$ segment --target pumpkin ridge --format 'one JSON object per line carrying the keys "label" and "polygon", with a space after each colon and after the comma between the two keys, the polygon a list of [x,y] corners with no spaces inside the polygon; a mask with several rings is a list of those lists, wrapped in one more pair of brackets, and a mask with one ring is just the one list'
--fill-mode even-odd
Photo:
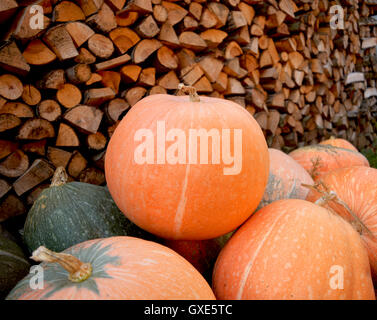
{"label": "pumpkin ridge", "polygon": [[270,228],[265,234],[262,240],[258,246],[252,258],[248,263],[243,274],[238,291],[236,297],[237,300],[241,300],[246,283],[253,265],[256,258],[267,239],[272,232],[275,226],[279,220],[284,214],[281,213],[281,214],[277,216],[273,223],[272,223]]}

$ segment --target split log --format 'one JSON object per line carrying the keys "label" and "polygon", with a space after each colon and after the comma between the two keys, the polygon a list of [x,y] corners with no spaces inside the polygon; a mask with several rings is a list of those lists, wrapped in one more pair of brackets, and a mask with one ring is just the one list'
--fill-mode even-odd
{"label": "split log", "polygon": [[66,83],[60,87],[56,94],[56,98],[61,105],[67,108],[72,108],[76,106],[80,103],[82,99],[82,95],[80,89],[74,85],[70,83]]}
{"label": "split log", "polygon": [[57,120],[61,115],[61,109],[59,105],[56,101],[52,100],[44,100],[39,104],[37,108],[37,112],[39,117],[46,120],[50,122],[53,122]]}
{"label": "split log", "polygon": [[59,147],[78,147],[80,144],[77,135],[73,129],[67,125],[63,123],[60,123],[57,138],[55,145]]}
{"label": "split log", "polygon": [[20,196],[33,188],[49,178],[53,175],[54,171],[53,167],[46,161],[42,159],[36,159],[27,171],[13,183],[13,188],[18,196]]}
{"label": "split log", "polygon": [[22,126],[19,131],[17,138],[21,140],[40,140],[48,138],[52,138],[55,137],[55,132],[53,127],[50,122],[44,119],[37,118],[33,118],[26,121]]}
{"label": "split log", "polygon": [[24,152],[20,150],[17,150],[11,154],[5,159],[0,162],[0,174],[6,177],[13,178],[19,177],[20,176],[28,169],[29,165],[29,160],[27,156]]}

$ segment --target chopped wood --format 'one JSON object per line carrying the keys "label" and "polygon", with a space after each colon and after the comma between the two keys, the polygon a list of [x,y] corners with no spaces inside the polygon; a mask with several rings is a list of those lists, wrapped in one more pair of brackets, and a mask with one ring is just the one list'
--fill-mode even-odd
{"label": "chopped wood", "polygon": [[149,68],[146,68],[141,71],[138,81],[138,85],[145,86],[154,86],[156,81],[156,69],[153,67]]}
{"label": "chopped wood", "polygon": [[70,22],[65,26],[73,41],[77,48],[81,46],[91,37],[96,33],[86,24],[81,22]]}
{"label": "chopped wood", "polygon": [[111,100],[107,105],[105,109],[106,114],[109,120],[113,123],[114,123],[119,120],[120,120],[120,116],[127,110],[131,107],[130,106],[124,99],[120,98],[116,98],[116,99]]}
{"label": "chopped wood", "polygon": [[177,4],[172,2],[164,1],[162,1],[162,4],[166,9],[168,13],[168,17],[167,22],[168,22],[173,26],[183,20],[183,19],[187,14],[189,12]]}
{"label": "chopped wood", "polygon": [[80,173],[79,180],[81,182],[88,183],[96,185],[103,185],[106,181],[103,171],[93,167],[90,167],[85,169]]}
{"label": "chopped wood", "polygon": [[42,78],[38,83],[38,87],[42,89],[58,89],[63,87],[65,83],[65,71],[62,69],[56,69],[58,70],[53,70],[48,73],[44,76]]}
{"label": "chopped wood", "polygon": [[85,90],[84,96],[83,103],[90,106],[99,106],[107,101],[112,100],[115,96],[115,92],[110,88],[94,88],[86,91]]}
{"label": "chopped wood", "polygon": [[78,54],[78,53],[71,37],[66,29],[64,25],[58,25],[49,29],[45,34],[43,38],[44,42],[52,49],[60,61],[75,58]]}
{"label": "chopped wood", "polygon": [[109,34],[110,37],[117,49],[122,55],[126,52],[140,41],[140,37],[138,36],[136,32],[135,32],[129,28],[124,27],[120,27],[111,31]]}
{"label": "chopped wood", "polygon": [[178,67],[178,58],[175,54],[174,51],[166,46],[162,46],[157,50],[156,59],[156,64],[155,62],[156,67],[159,72],[166,72],[172,69],[177,69]]}
{"label": "chopped wood", "polygon": [[67,22],[71,21],[84,20],[85,16],[81,8],[74,3],[69,1],[62,1],[55,6],[53,12],[52,20],[55,22]]}
{"label": "chopped wood", "polygon": [[56,94],[56,98],[61,105],[67,108],[71,108],[77,105],[81,102],[82,98],[82,95],[80,89],[76,86],[70,83],[66,83],[60,87]]}
{"label": "chopped wood", "polygon": [[91,52],[96,56],[100,58],[105,59],[109,58],[113,53],[114,51],[114,47],[113,43],[110,39],[105,36],[101,34],[94,34],[88,41],[88,47]]}
{"label": "chopped wood", "polygon": [[174,90],[178,89],[178,86],[180,82],[175,72],[172,70],[160,78],[158,79],[157,84],[168,90]]}
{"label": "chopped wood", "polygon": [[209,48],[214,48],[221,44],[228,35],[227,33],[221,30],[215,29],[209,29],[205,31],[203,31],[200,35],[200,36],[206,43]]}
{"label": "chopped wood", "polygon": [[0,47],[0,67],[1,67],[10,72],[15,73],[19,75],[26,75],[30,71],[30,67],[15,42],[10,42]]}
{"label": "chopped wood", "polygon": [[125,7],[119,12],[121,13],[129,11],[134,11],[143,14],[147,13],[151,13],[153,11],[152,8],[152,4],[151,0],[128,0],[127,3],[126,7]]}
{"label": "chopped wood", "polygon": [[47,157],[50,162],[57,168],[61,166],[65,168],[67,165],[72,155],[72,153],[62,149],[49,146],[47,152]]}
{"label": "chopped wood", "polygon": [[159,33],[160,29],[157,24],[152,15],[149,15],[149,16],[139,23],[135,29],[135,30],[139,35],[140,36],[144,38],[152,38],[156,36]]}
{"label": "chopped wood", "polygon": [[17,138],[23,140],[41,140],[43,139],[55,137],[55,132],[53,127],[50,122],[44,119],[37,118],[33,118],[28,120],[24,123],[19,131]]}
{"label": "chopped wood", "polygon": [[60,123],[57,139],[55,144],[59,147],[76,147],[80,145],[79,142],[77,135],[73,129],[69,126],[63,123]]}
{"label": "chopped wood", "polygon": [[30,42],[27,47],[22,54],[28,64],[35,65],[44,65],[48,64],[52,62],[56,59],[56,55],[40,40],[39,39],[35,39]]}
{"label": "chopped wood", "polygon": [[123,81],[126,83],[133,83],[137,81],[142,70],[142,68],[138,65],[131,64],[123,67],[122,68],[120,71],[122,76]]}
{"label": "chopped wood", "polygon": [[[352,72],[347,75],[345,84],[347,85],[352,83],[365,81],[365,78],[364,73],[360,72]],[[1,95],[1,91],[0,93]]]}
{"label": "chopped wood", "polygon": [[87,165],[87,161],[81,154],[81,153],[76,150],[77,151],[74,151],[67,167],[67,173],[74,178],[77,178],[80,174],[86,167]]}
{"label": "chopped wood", "polygon": [[29,142],[22,145],[21,149],[26,153],[31,153],[38,156],[45,156],[45,152],[47,140],[45,139],[42,140]]}
{"label": "chopped wood", "polygon": [[46,161],[42,159],[36,159],[27,171],[13,183],[13,188],[18,196],[20,196],[33,188],[49,178],[53,175],[54,171],[53,167]]}
{"label": "chopped wood", "polygon": [[6,99],[13,100],[15,100],[21,97],[23,92],[23,85],[21,81],[15,76],[10,74],[4,74],[0,76],[0,95]]}
{"label": "chopped wood", "polygon": [[168,45],[168,46],[177,47],[180,45],[180,42],[178,37],[173,27],[169,22],[165,22],[161,27],[161,29],[158,38],[162,43]]}
{"label": "chopped wood", "polygon": [[74,84],[78,84],[86,82],[90,79],[91,75],[91,71],[90,67],[86,64],[79,63],[67,69],[66,70],[66,74],[67,78],[70,82]]}
{"label": "chopped wood", "polygon": [[0,4],[0,18],[2,22],[4,22],[14,15],[13,14],[17,11],[18,5],[16,1],[14,0],[3,0]]}
{"label": "chopped wood", "polygon": [[10,130],[17,127],[21,124],[21,119],[16,116],[12,114],[6,113],[4,114],[0,114],[0,133],[5,131]]}
{"label": "chopped wood", "polygon": [[125,54],[118,57],[99,63],[95,65],[95,69],[98,71],[101,71],[110,69],[115,68],[121,66],[125,64],[131,60],[131,57],[127,54]]}
{"label": "chopped wood", "polygon": [[106,146],[107,140],[105,136],[100,132],[96,132],[96,133],[89,134],[87,137],[87,140],[88,148],[94,150],[101,150],[105,148]]}
{"label": "chopped wood", "polygon": [[118,94],[119,90],[120,80],[121,82],[121,76],[119,72],[113,71],[99,71],[99,75],[101,76],[101,82],[103,86],[108,88],[112,89],[115,94]]}
{"label": "chopped wood", "polygon": [[162,46],[161,42],[155,39],[145,39],[141,41],[135,46],[135,47],[132,54],[133,61],[136,65],[137,64],[144,62],[145,60]]}
{"label": "chopped wood", "polygon": [[[139,12],[127,11],[122,13],[117,13],[116,17],[115,15],[116,21],[116,23],[118,26],[125,27],[133,25],[137,20],[139,17]],[[154,6],[154,11],[156,7],[157,6]],[[158,19],[155,20],[159,21]]]}
{"label": "chopped wood", "polygon": [[134,87],[132,88],[127,90],[123,93],[123,97],[125,98],[127,102],[131,107],[133,106],[140,100],[144,97],[147,91],[145,88],[141,87]]}
{"label": "chopped wood", "polygon": [[116,28],[117,26],[117,21],[115,17],[114,13],[109,6],[105,3],[104,3],[100,9],[96,14],[90,16],[86,21],[89,25],[90,26],[98,32],[107,33]]}
{"label": "chopped wood", "polygon": [[0,199],[4,197],[11,189],[12,187],[6,180],[0,179]]}
{"label": "chopped wood", "polygon": [[0,204],[0,222],[6,221],[7,219],[18,216],[24,214],[27,210],[25,206],[21,200],[15,195],[13,194],[9,194]]}
{"label": "chopped wood", "polygon": [[21,102],[6,102],[0,109],[0,114],[11,114],[19,118],[32,118],[34,115],[34,113],[30,106],[27,105]]}
{"label": "chopped wood", "polygon": [[38,106],[37,109],[38,116],[43,119],[50,121],[48,122],[53,122],[57,120],[61,115],[61,109],[58,103],[54,100],[48,100],[50,99],[42,101]]}
{"label": "chopped wood", "polygon": [[6,140],[0,140],[0,159],[2,159],[6,157],[18,149],[18,143]]}
{"label": "chopped wood", "polygon": [[13,178],[19,177],[20,176],[28,169],[29,165],[29,160],[27,156],[24,152],[20,150],[17,150],[11,154],[5,159],[0,162],[0,174],[6,177]]}
{"label": "chopped wood", "polygon": [[23,101],[27,104],[33,106],[38,104],[41,100],[41,94],[39,90],[34,86],[30,84],[26,84],[28,85],[24,85],[22,96],[21,96]]}

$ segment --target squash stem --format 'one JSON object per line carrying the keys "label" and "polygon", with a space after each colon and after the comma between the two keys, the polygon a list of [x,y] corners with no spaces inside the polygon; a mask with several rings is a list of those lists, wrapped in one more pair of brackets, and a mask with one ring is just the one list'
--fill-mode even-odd
{"label": "squash stem", "polygon": [[53,187],[60,186],[66,184],[67,180],[68,180],[68,176],[64,168],[65,167],[58,167],[55,171],[55,172],[51,181],[51,185],[49,186]]}
{"label": "squash stem", "polygon": [[61,253],[57,253],[52,251],[48,249],[43,246],[41,246],[33,252],[31,259],[38,262],[59,263],[65,270],[69,272],[69,280],[76,283],[84,281],[90,277],[92,273],[92,265],[89,263],[84,263],[74,256],[69,254]]}
{"label": "squash stem", "polygon": [[331,211],[336,213],[329,204],[331,202],[335,203],[343,207],[349,215],[348,221],[361,236],[364,232],[369,234],[372,238],[376,238],[373,234],[369,229],[351,209],[336,193],[328,188],[323,182],[319,182],[313,186],[304,184],[302,186],[313,190],[319,193],[322,196],[314,202],[320,206],[325,207]]}
{"label": "squash stem", "polygon": [[187,86],[182,83],[181,82],[178,86],[178,92],[182,93],[183,94],[189,94],[190,100],[193,102],[200,102],[200,98],[195,88],[191,86]]}

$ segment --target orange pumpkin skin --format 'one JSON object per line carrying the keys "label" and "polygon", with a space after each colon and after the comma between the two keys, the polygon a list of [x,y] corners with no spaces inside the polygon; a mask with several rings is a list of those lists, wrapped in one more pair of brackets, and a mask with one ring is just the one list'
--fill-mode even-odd
{"label": "orange pumpkin skin", "polygon": [[[260,127],[251,115],[243,108],[233,102],[221,99],[200,96],[200,102],[192,102],[188,96],[174,96],[162,94],[149,96],[139,101],[121,121],[110,140],[106,154],[105,171],[108,188],[114,200],[122,212],[139,227],[162,238],[188,240],[200,240],[216,238],[235,229],[249,217],[258,205],[263,195],[267,183],[269,162],[267,145]],[[184,131],[186,137],[190,136],[189,129],[218,129],[220,133],[225,129],[231,129],[231,151],[235,150],[234,137],[234,130],[242,129],[242,169],[238,174],[224,175],[224,169],[233,165],[225,165],[223,161],[216,165],[211,162],[213,152],[210,144],[208,150],[209,164],[205,164],[199,159],[197,164],[187,162],[182,164],[139,164],[135,162],[134,151],[141,143],[134,141],[134,136],[138,129],[146,128],[151,130],[156,141],[157,129],[157,121],[165,121],[166,133],[177,128]],[[184,149],[189,150],[188,137]],[[173,142],[166,142],[167,149]],[[157,152],[155,147],[155,160]]]}
{"label": "orange pumpkin skin", "polygon": [[328,145],[313,145],[300,148],[293,151],[288,154],[303,167],[304,167],[311,176],[316,181],[325,173],[338,168],[356,166],[364,166],[369,167],[369,162],[361,153],[342,148],[335,147]]}
{"label": "orange pumpkin skin", "polygon": [[331,138],[318,143],[321,145],[329,145],[342,148],[347,149],[358,152],[358,150],[353,144],[348,141],[344,139],[338,138]]}
{"label": "orange pumpkin skin", "polygon": [[[337,197],[343,201],[361,221],[368,230],[362,230],[362,228],[357,228],[360,234],[362,240],[368,252],[372,274],[375,283],[377,284],[377,192],[377,169],[365,167],[352,167],[348,168],[343,168],[332,171],[321,177],[321,182],[320,189],[322,192],[325,185],[329,192],[332,191],[336,193]],[[342,205],[330,200],[325,206],[332,209],[343,218],[350,222],[353,226],[357,227],[357,224],[351,214]],[[307,196],[307,200],[314,202],[320,198],[322,194],[312,189]]]}
{"label": "orange pumpkin skin", "polygon": [[275,201],[283,199],[305,199],[309,191],[310,190],[301,184],[313,185],[314,181],[306,170],[296,161],[291,157],[280,150],[269,148],[270,167],[268,183],[262,200],[258,208],[259,209]]}
{"label": "orange pumpkin skin", "polygon": [[72,254],[84,262],[92,263],[93,271],[91,276],[85,281],[78,283],[71,282],[68,278],[68,273],[58,263],[40,264],[44,269],[44,289],[34,290],[30,288],[30,280],[33,273],[21,280],[8,296],[8,300],[137,300],[166,300],[177,299],[181,300],[202,299],[214,300],[214,295],[208,284],[195,268],[183,258],[170,249],[157,243],[131,237],[111,237],[113,238],[97,239],[84,242],[65,250],[64,253]]}
{"label": "orange pumpkin skin", "polygon": [[[334,299],[375,299],[367,253],[357,232],[343,219],[321,207],[301,199],[288,199],[274,202],[255,213],[232,237],[221,252],[216,262],[214,272],[212,285],[217,299],[253,299],[273,300],[278,299],[287,300],[300,299],[304,300],[311,299],[317,300]],[[343,268],[343,290],[339,289],[331,278],[337,275],[339,281],[339,266]]]}
{"label": "orange pumpkin skin", "polygon": [[214,264],[221,250],[229,239],[233,233],[229,233],[225,235],[214,239],[202,240],[165,240],[163,244],[170,248],[182,256],[187,260],[203,275],[206,280],[211,280],[212,272]]}

